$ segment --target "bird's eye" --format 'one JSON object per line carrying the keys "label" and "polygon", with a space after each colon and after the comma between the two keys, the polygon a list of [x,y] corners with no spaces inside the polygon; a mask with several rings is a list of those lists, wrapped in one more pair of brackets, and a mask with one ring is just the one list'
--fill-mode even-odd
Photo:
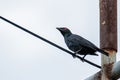
{"label": "bird's eye", "polygon": [[69,30],[66,28],[64,28],[64,30]]}

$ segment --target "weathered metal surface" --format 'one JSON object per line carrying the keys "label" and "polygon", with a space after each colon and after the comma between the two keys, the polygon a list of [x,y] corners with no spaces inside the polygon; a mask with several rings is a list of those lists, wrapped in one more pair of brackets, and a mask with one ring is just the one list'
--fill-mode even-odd
{"label": "weathered metal surface", "polygon": [[[105,51],[109,53],[109,56],[106,56],[102,54],[101,61],[102,68],[101,71],[86,79],[84,80],[114,80],[118,79],[120,76],[116,74],[116,73],[120,74],[119,72],[120,70],[119,68],[117,72],[116,69],[113,67],[115,62],[116,62],[117,45],[117,0],[100,0],[100,48],[105,50]],[[117,67],[118,69],[119,64]],[[116,77],[117,75],[117,78]]]}
{"label": "weathered metal surface", "polygon": [[[120,78],[120,61],[118,61],[118,62],[113,65],[111,64],[110,63],[110,67],[113,66],[111,74],[111,79],[109,80],[116,80]],[[86,80],[101,80],[102,70],[93,75],[85,79]],[[109,71],[109,67],[108,66],[108,71]],[[110,70],[111,72],[111,67]],[[109,76],[109,75],[108,74],[108,76]],[[108,73],[109,73],[109,72],[108,72]]]}
{"label": "weathered metal surface", "polygon": [[109,53],[109,57],[108,57],[104,55],[102,55],[101,60],[102,69],[101,72],[102,76],[101,74],[101,80],[111,80],[112,72],[113,65],[116,61],[117,44],[117,0],[100,0],[100,48],[105,50],[105,51]]}
{"label": "weathered metal surface", "polygon": [[116,50],[117,52],[117,0],[100,0],[100,46],[102,49],[111,50]]}
{"label": "weathered metal surface", "polygon": [[101,77],[102,76],[101,79],[102,80],[111,80],[112,73],[112,69],[114,64],[116,61],[116,51],[112,50],[106,50],[106,52],[108,52],[110,54],[109,57],[108,57],[104,55],[102,55],[101,60],[102,68],[101,75],[102,73]]}

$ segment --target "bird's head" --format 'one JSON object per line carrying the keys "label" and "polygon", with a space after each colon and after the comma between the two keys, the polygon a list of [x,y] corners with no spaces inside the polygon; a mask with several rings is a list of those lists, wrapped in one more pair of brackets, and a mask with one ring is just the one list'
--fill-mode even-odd
{"label": "bird's head", "polygon": [[59,27],[61,28],[55,28],[58,29],[60,31],[63,36],[68,36],[72,34],[70,30],[68,28],[64,27]]}

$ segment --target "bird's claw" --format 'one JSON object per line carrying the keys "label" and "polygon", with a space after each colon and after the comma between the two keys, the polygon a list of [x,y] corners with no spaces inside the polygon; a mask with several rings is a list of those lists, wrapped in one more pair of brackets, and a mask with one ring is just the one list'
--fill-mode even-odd
{"label": "bird's claw", "polygon": [[74,59],[75,57],[76,59],[76,54],[75,53],[72,55]]}
{"label": "bird's claw", "polygon": [[81,58],[81,61],[84,62],[84,58]]}
{"label": "bird's claw", "polygon": [[84,55],[81,59],[82,62],[84,62],[85,58],[86,55]]}

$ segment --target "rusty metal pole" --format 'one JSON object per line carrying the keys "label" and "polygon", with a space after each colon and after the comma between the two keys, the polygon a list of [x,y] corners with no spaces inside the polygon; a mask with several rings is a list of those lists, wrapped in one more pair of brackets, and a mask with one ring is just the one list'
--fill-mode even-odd
{"label": "rusty metal pole", "polygon": [[117,45],[117,0],[100,0],[100,48],[104,50],[109,53],[109,57],[108,57],[104,55],[102,55],[101,60],[102,68],[101,75],[102,73],[101,80],[110,80],[111,78],[111,74],[113,66],[113,65],[116,61]]}

